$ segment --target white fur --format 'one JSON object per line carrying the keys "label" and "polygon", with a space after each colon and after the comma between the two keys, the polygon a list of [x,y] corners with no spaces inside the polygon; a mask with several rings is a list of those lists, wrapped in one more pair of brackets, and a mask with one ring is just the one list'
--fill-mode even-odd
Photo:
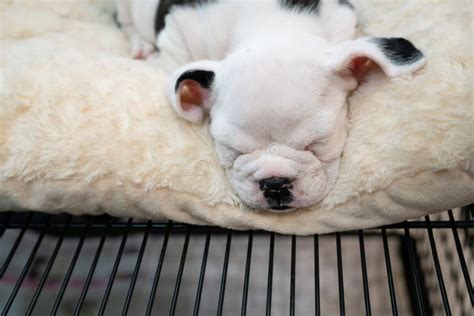
{"label": "white fur", "polygon": [[155,41],[156,41],[153,23],[158,4],[158,1],[148,0],[133,1],[127,0],[116,0],[117,12],[117,18],[121,25],[122,29],[126,32],[130,39],[131,47],[130,49],[132,56],[138,59],[143,59],[149,57],[155,50]]}
{"label": "white fur", "polygon": [[0,68],[0,210],[40,210],[54,213],[64,211],[74,214],[99,214],[105,212],[113,215],[168,219],[191,223],[217,225],[239,229],[265,229],[285,233],[308,234],[378,226],[424,215],[474,202],[473,92],[470,84],[474,68],[470,27],[473,9],[469,1],[446,1],[427,6],[425,2],[412,1],[399,8],[396,3],[364,0],[356,4],[360,10],[361,24],[365,35],[391,34],[408,37],[420,46],[429,59],[427,66],[415,75],[388,81],[382,73],[373,73],[361,87],[349,97],[349,127],[336,185],[322,202],[308,209],[284,214],[250,211],[241,205],[219,164],[207,127],[191,124],[179,119],[168,105],[163,87],[166,78],[143,62],[130,60],[128,42],[112,20],[112,2],[80,1],[56,2],[32,0],[0,1],[0,12],[2,18]]}
{"label": "white fur", "polygon": [[[356,79],[348,74],[353,59],[361,56],[369,58],[381,67],[388,77],[395,77],[416,71],[425,63],[424,57],[415,63],[400,66],[391,62],[369,38],[351,40],[356,34],[356,14],[349,6],[340,4],[338,0],[321,0],[318,14],[284,8],[275,0],[268,0],[256,2],[222,0],[198,6],[174,6],[166,19],[166,25],[156,39],[160,52],[154,61],[159,68],[172,72],[168,85],[168,96],[173,107],[180,116],[193,123],[202,123],[207,113],[211,116],[210,130],[215,142],[217,152],[231,182],[241,199],[253,208],[270,208],[258,183],[263,179],[279,177],[292,179],[294,201],[287,205],[293,208],[307,207],[320,201],[330,192],[336,180],[346,133],[346,97],[357,85]],[[211,89],[206,92],[205,104],[186,104],[186,111],[181,103],[181,89],[175,92],[176,80],[188,70],[211,70],[217,74]],[[137,26],[137,31],[154,23],[153,17],[143,10]],[[138,15],[143,4],[142,0],[119,0],[129,3],[132,12]],[[273,153],[267,154],[273,147]]]}

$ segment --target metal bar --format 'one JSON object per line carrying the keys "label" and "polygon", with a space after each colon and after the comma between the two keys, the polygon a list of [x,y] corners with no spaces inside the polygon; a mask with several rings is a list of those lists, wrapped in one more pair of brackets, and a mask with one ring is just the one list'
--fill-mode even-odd
{"label": "metal bar", "polygon": [[159,282],[163,264],[166,253],[170,232],[172,225],[173,225],[170,220],[167,225],[166,231],[163,239],[162,246],[153,282],[149,298],[145,315],[150,316],[152,312],[156,294]]}
{"label": "metal bar", "polygon": [[79,299],[75,309],[74,314],[76,316],[80,315],[81,310],[91,282],[97,266],[98,261],[102,252],[103,246],[108,232],[108,228],[106,227],[103,232],[101,237],[95,254],[88,274],[83,288]]}
{"label": "metal bar", "polygon": [[290,286],[290,316],[294,316],[295,314],[295,292],[296,270],[296,236],[294,235],[292,236],[291,251],[291,265]]}
{"label": "metal bar", "polygon": [[392,315],[397,316],[398,314],[398,310],[394,285],[392,270],[391,263],[390,254],[387,237],[386,229],[382,228],[383,243],[385,260],[386,266],[387,277],[389,290],[391,303],[392,313]]}
{"label": "metal bar", "polygon": [[267,290],[266,311],[266,316],[271,316],[272,300],[273,277],[274,252],[274,240],[275,234],[272,232],[270,235],[269,256],[268,273]]}
{"label": "metal bar", "polygon": [[[422,221],[408,221],[410,222],[393,224],[380,227],[367,228],[366,230],[376,230],[381,228],[392,229],[402,229],[406,227],[413,229],[426,229],[426,222]],[[432,221],[432,228],[437,229],[451,229],[451,225],[450,221]],[[470,220],[461,220],[456,222],[456,226],[458,229],[469,228],[474,228],[474,221]],[[126,229],[126,223],[120,222],[112,224],[109,228],[109,232],[121,232]],[[131,232],[147,230],[147,223],[135,223],[130,228]],[[165,231],[167,223],[153,222],[151,229],[153,231]],[[105,228],[106,224],[100,223],[92,224],[88,231],[92,232],[100,232]],[[24,222],[13,222],[9,224],[9,229],[20,229],[24,227]],[[71,231],[81,230],[85,227],[85,223],[73,223],[70,228]],[[185,232],[187,227],[185,224],[174,224],[174,228],[175,232],[181,231]],[[41,229],[47,226],[45,223],[32,223],[29,228]],[[192,230],[196,232],[205,232],[210,226],[200,226]],[[52,223],[50,227],[52,229],[59,229],[63,227],[65,223]],[[228,229],[216,227],[215,232],[225,233]],[[256,230],[253,234],[266,234],[266,231]],[[238,234],[244,234],[244,232],[235,231]]]}
{"label": "metal bar", "polygon": [[[2,315],[7,315],[21,286],[34,259],[44,237],[45,233],[45,229],[43,229],[40,234],[33,248],[17,281],[12,292],[11,293],[2,311]],[[51,216],[48,216],[48,222],[50,222]]]}
{"label": "metal bar", "polygon": [[[129,232],[126,230],[123,234],[119,248],[117,254],[107,285],[101,304],[98,315],[103,316],[110,296],[110,295],[116,276],[121,260],[123,253],[128,237]],[[132,224],[133,219],[129,218],[128,222],[127,222],[129,225]]]}
{"label": "metal bar", "polygon": [[370,297],[368,280],[367,267],[366,262],[365,247],[363,231],[359,229],[359,246],[360,250],[361,266],[363,285],[365,303],[366,315],[369,316],[371,315],[371,310]]}
{"label": "metal bar", "polygon": [[189,246],[190,233],[191,227],[189,226],[187,231],[186,234],[182,252],[181,259],[179,267],[178,272],[176,283],[173,295],[169,314],[172,316],[175,315],[178,298],[183,273],[187,254],[188,244]]}
{"label": "metal bar", "polygon": [[459,226],[457,222],[455,222],[453,214],[450,209],[448,212],[454,239],[462,271],[465,281],[469,297],[472,305],[474,305],[474,292],[469,274],[469,273],[464,255],[457,230]]}
{"label": "metal bar", "polygon": [[430,226],[430,220],[429,216],[426,216],[425,219],[427,223],[428,227],[428,233],[430,245],[436,272],[439,287],[446,315],[451,316],[451,312],[448,297],[446,291],[442,273],[439,261],[436,245],[434,239],[432,228]]}
{"label": "metal bar", "polygon": [[[422,221],[407,221],[409,222],[404,222],[385,226],[384,228],[391,229],[403,229],[407,227],[411,229],[426,229],[426,222]],[[450,226],[450,222],[448,221],[432,221],[432,228],[439,229],[447,229],[451,228]],[[460,228],[474,228],[474,222],[472,221],[457,221],[456,223],[459,229]]]}
{"label": "metal bar", "polygon": [[319,259],[319,237],[318,235],[314,235],[314,266],[315,288],[315,314],[316,316],[320,316],[321,314],[321,310],[320,291],[320,269],[319,264],[320,266]]}
{"label": "metal bar", "polygon": [[[390,296],[392,307],[392,314],[398,315],[397,306],[387,236],[387,230],[397,229],[401,227],[405,229],[405,235],[407,254],[407,258],[410,262],[411,268],[409,271],[414,284],[413,288],[416,294],[417,302],[421,307],[421,312],[430,312],[424,308],[429,306],[428,301],[422,290],[423,279],[419,269],[418,271],[419,262],[416,256],[416,248],[415,241],[411,238],[409,230],[422,228],[427,230],[431,248],[441,294],[446,314],[451,315],[449,301],[446,291],[441,268],[432,230],[438,228],[446,228],[452,230],[463,274],[471,301],[473,304],[473,296],[472,285],[469,273],[469,267],[464,256],[462,246],[458,232],[458,228],[469,228],[474,227],[474,222],[470,220],[456,222],[451,211],[449,211],[449,221],[430,221],[429,217],[425,217],[425,222],[416,221],[397,224],[386,226],[382,228],[382,232],[384,244],[384,250]],[[76,258],[72,260],[57,299],[58,303],[54,305],[52,314],[56,314],[60,303],[65,292],[79,255],[86,235],[94,230],[99,231],[103,234],[101,239],[102,245],[99,244],[98,248],[88,275],[88,279],[93,277],[94,261],[97,256],[96,266],[100,255],[99,249],[103,244],[107,235],[104,231],[109,227],[108,233],[112,232],[112,225],[118,231],[122,231],[124,226],[118,223],[111,223],[110,225],[90,222],[90,230],[86,223],[70,223],[76,230],[81,229],[83,234],[81,235],[82,241],[78,243],[75,254]],[[58,231],[60,240],[58,240],[46,267],[42,274],[41,278],[28,308],[27,314],[31,314],[40,296],[59,251],[60,251],[64,236],[75,229],[69,229],[66,231]],[[0,278],[5,272],[17,249],[21,243],[23,236],[28,228],[40,228],[45,235],[55,227],[65,229],[64,224],[50,223],[50,225],[43,223],[34,223],[28,226],[28,222],[16,228],[21,228],[20,234],[18,235],[0,271]],[[369,238],[370,230],[366,236],[365,231],[358,231],[361,260],[361,266],[364,290],[365,307],[367,316],[371,314],[370,297],[364,239]],[[249,242],[247,251],[246,268],[242,301],[242,314],[245,315],[247,311],[248,296],[251,261],[253,242],[253,233],[265,233],[261,231],[254,231],[249,236]],[[220,313],[222,314],[229,257],[230,248],[232,234],[244,234],[244,232],[230,232],[220,228],[215,228],[216,232],[226,232],[228,236],[226,247],[226,257],[224,259],[224,265],[221,286],[221,290],[219,298]],[[345,314],[345,300],[344,296],[343,271],[341,236],[346,233],[337,233],[337,238],[339,290],[340,305],[342,306],[341,315]],[[295,311],[295,266],[296,259],[294,259],[296,251],[296,237],[292,235],[292,253],[290,291],[290,315],[294,315]],[[315,259],[315,294],[316,314],[320,316],[320,304],[319,297],[320,293],[319,282],[319,241],[318,236],[314,236]],[[269,268],[267,294],[267,315],[271,315],[273,272],[274,236],[272,233],[270,242],[271,246],[270,250],[271,256],[271,261],[269,258]],[[199,310],[206,267],[209,247],[209,241],[206,241],[207,245],[204,251],[206,255],[203,254],[203,263],[201,267],[200,286],[198,284],[198,293],[195,304],[195,315],[199,314]],[[143,223],[132,223],[128,229],[135,231],[140,231],[144,230],[147,235],[153,231],[161,231],[164,226],[160,223],[152,223],[149,221],[146,227]],[[130,304],[136,284],[136,280],[130,286],[129,290],[132,294],[127,294],[128,305]],[[176,284],[175,293],[177,297],[173,296],[175,310],[176,308],[181,280]],[[161,272],[161,266],[159,262],[155,275],[155,279],[158,276],[156,284],[159,282],[159,276]],[[178,233],[185,228],[189,230],[190,226],[179,224],[176,226]],[[138,268],[136,277],[138,277],[142,259],[137,259],[137,264],[134,269]],[[89,285],[83,288],[84,296],[81,292],[82,301],[85,299]],[[152,307],[156,292],[157,285],[152,295],[153,299],[148,304]],[[205,229],[209,232],[210,226],[196,228],[196,232]],[[107,299],[102,301],[104,309],[100,315],[104,313],[108,300],[108,294]],[[108,281],[112,281],[109,291],[110,294],[115,277]],[[183,268],[181,272],[181,278],[183,273],[186,258],[184,256]],[[0,222],[7,222],[4,216]],[[117,272],[120,261],[119,259],[115,273]],[[16,216],[12,216],[11,221],[15,220]],[[13,226],[17,225],[20,222],[15,222]],[[32,217],[33,213],[30,212],[29,216]],[[170,315],[175,312],[170,310]],[[3,225],[7,228],[7,223]],[[124,311],[128,311],[128,306]],[[196,303],[198,307],[196,311]],[[164,248],[166,252],[166,245]]]}
{"label": "metal bar", "polygon": [[470,204],[472,205],[465,206],[460,209],[461,213],[463,216],[464,220],[469,221],[470,221],[474,220],[474,204]]}
{"label": "metal bar", "polygon": [[[143,236],[143,237],[137,258],[137,259],[130,284],[125,301],[123,310],[122,315],[127,315],[130,305],[133,294],[140,269],[143,257],[147,243],[150,231],[151,230],[146,230]],[[151,221],[147,221],[150,225],[151,227]]]}
{"label": "metal bar", "polygon": [[59,238],[49,260],[34,294],[27,311],[27,315],[32,315],[33,310],[41,293],[43,289],[52,267],[56,259],[63,242],[68,226],[72,221],[72,216],[69,216],[69,221],[63,229],[63,232]]}
{"label": "metal bar", "polygon": [[225,253],[223,267],[221,281],[219,297],[218,302],[218,306],[217,315],[220,316],[222,315],[224,300],[227,274],[229,259],[231,245],[232,235],[232,231],[228,229],[227,236],[226,246]]}
{"label": "metal bar", "polygon": [[[56,315],[58,311],[61,302],[74,269],[83,246],[84,241],[88,230],[88,225],[86,225],[82,233],[69,267],[62,284],[59,292],[52,309],[51,315]],[[90,215],[88,218],[87,224],[92,224],[92,218]]]}
{"label": "metal bar", "polygon": [[1,268],[0,269],[0,277],[1,279],[4,275],[11,261],[14,256],[21,241],[26,231],[29,227],[31,219],[33,215],[33,212],[29,212],[27,219],[15,241],[10,251]]}
{"label": "metal bar", "polygon": [[341,237],[340,233],[336,233],[337,258],[338,275],[339,289],[339,299],[340,315],[345,315],[345,303],[344,292],[343,271],[342,257],[341,242]]}
{"label": "metal bar", "polygon": [[405,238],[406,244],[408,248],[408,258],[410,263],[409,268],[411,277],[414,284],[415,295],[417,312],[418,315],[425,315],[425,310],[422,293],[420,281],[418,273],[418,266],[416,262],[415,254],[412,239],[408,227],[405,227]]}
{"label": "metal bar", "polygon": [[251,263],[252,252],[253,240],[253,233],[251,230],[249,233],[248,242],[247,253],[246,264],[244,280],[243,293],[242,300],[241,315],[244,316],[247,314],[247,304],[248,296],[249,282]]}
{"label": "metal bar", "polygon": [[4,233],[9,225],[12,215],[13,212],[7,212],[0,222],[1,225],[0,230],[0,238],[3,237]]}
{"label": "metal bar", "polygon": [[210,227],[207,231],[202,260],[200,273],[196,297],[193,314],[195,316],[199,315],[200,304],[202,295],[202,292],[204,281],[206,269],[210,242],[211,231]]}

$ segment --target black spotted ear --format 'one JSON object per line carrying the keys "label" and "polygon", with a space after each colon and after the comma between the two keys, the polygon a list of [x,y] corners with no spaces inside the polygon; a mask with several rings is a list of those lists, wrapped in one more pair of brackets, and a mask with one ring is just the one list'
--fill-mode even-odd
{"label": "black spotted ear", "polygon": [[347,73],[351,74],[359,81],[371,70],[377,66],[381,68],[386,76],[390,78],[417,71],[425,64],[426,60],[422,52],[415,47],[411,42],[403,38],[382,38],[375,37],[371,38],[363,38],[351,41],[347,41],[329,49],[326,53],[328,67],[337,72]]}
{"label": "black spotted ear", "polygon": [[168,83],[167,94],[170,101],[173,107],[178,114],[185,119],[193,123],[198,124],[202,123],[205,113],[209,112],[212,104],[211,97],[211,92],[215,77],[215,73],[219,63],[214,61],[199,61],[187,65],[177,70],[171,77]]}

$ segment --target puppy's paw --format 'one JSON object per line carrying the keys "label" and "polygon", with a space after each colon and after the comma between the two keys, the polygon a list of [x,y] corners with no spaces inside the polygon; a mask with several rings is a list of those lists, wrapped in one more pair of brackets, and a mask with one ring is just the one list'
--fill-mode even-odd
{"label": "puppy's paw", "polygon": [[131,53],[134,58],[142,60],[146,59],[156,51],[155,47],[152,43],[148,42],[140,37],[138,36],[133,36],[131,40]]}

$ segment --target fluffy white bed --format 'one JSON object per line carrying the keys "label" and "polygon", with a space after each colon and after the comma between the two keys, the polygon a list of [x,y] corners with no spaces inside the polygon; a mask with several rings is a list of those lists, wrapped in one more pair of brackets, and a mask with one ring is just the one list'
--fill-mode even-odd
{"label": "fluffy white bed", "polygon": [[0,211],[15,210],[66,211],[75,214],[98,214],[103,213],[150,218],[165,218],[189,223],[217,225],[240,229],[265,229],[285,233],[307,234],[370,227],[391,223],[474,202],[474,126],[473,57],[474,51],[472,23],[474,11],[471,0],[441,1],[354,1],[361,18],[361,29],[365,35],[404,36],[413,41],[427,55],[428,65],[413,76],[390,81],[377,73],[350,98],[350,126],[339,178],[333,191],[319,205],[293,213],[279,214],[249,210],[240,204],[218,164],[206,126],[195,126],[178,119],[167,103],[162,88],[164,76],[144,62],[129,58],[127,40],[112,20],[113,1],[85,1],[0,0],[1,57],[0,142]]}

